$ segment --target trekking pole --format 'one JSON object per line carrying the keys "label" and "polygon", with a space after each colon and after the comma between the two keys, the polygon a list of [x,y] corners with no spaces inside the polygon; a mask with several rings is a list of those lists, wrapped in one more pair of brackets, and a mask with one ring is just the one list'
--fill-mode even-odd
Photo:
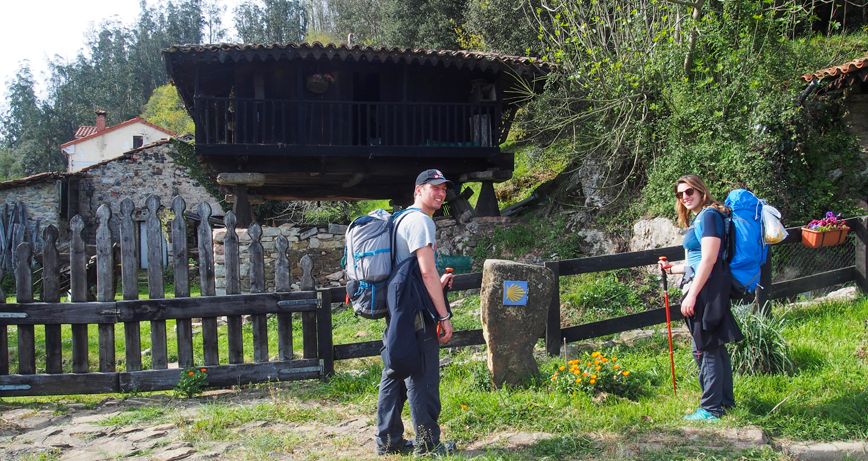
{"label": "trekking pole", "polygon": [[669,264],[666,256],[661,256],[658,260],[664,263],[661,267],[661,281],[664,299],[666,320],[668,337],[670,364],[674,396],[677,395],[677,389],[674,362],[674,355],[672,337],[670,309],[668,290],[668,283],[666,269],[673,267]]}

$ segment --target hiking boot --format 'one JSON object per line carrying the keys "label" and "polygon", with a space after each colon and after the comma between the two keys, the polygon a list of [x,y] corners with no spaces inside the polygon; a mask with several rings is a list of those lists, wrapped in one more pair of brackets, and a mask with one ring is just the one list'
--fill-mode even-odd
{"label": "hiking boot", "polygon": [[698,408],[695,412],[689,415],[683,417],[684,420],[695,421],[718,421],[721,419],[712,413],[702,408]]}
{"label": "hiking boot", "polygon": [[456,444],[452,441],[445,442],[441,442],[431,447],[424,444],[417,445],[414,451],[414,456],[431,456],[435,457],[448,456],[454,454],[456,450]]}
{"label": "hiking boot", "polygon": [[415,445],[413,441],[404,439],[402,439],[397,443],[393,444],[389,446],[377,446],[376,451],[377,451],[377,455],[382,456],[393,454],[409,454],[414,451]]}

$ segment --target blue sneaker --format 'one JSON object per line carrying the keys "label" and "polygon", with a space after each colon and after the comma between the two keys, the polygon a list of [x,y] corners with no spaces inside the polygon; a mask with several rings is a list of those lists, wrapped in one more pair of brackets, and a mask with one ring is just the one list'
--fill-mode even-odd
{"label": "blue sneaker", "polygon": [[695,412],[689,415],[683,417],[684,420],[695,421],[718,421],[721,419],[712,413],[702,408],[698,408]]}

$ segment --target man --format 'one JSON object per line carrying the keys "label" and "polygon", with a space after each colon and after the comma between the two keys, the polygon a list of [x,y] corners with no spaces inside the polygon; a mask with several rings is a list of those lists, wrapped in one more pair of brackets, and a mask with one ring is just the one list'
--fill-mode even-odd
{"label": "man", "polygon": [[[435,264],[436,239],[435,234],[436,229],[431,215],[440,208],[446,198],[447,188],[450,183],[438,169],[428,169],[416,176],[413,206],[402,213],[396,221],[394,248],[396,266],[415,255],[421,280],[436,312],[436,320],[419,312],[416,316],[414,325],[421,363],[418,371],[403,379],[391,377],[391,370],[384,368],[379,389],[376,440],[378,454],[407,453],[412,450],[419,454],[435,453],[446,454],[454,450],[454,443],[441,443],[438,421],[441,408],[439,390],[439,345],[447,343],[452,338],[453,330],[443,291],[452,281],[452,274],[438,275]],[[416,434],[415,444],[403,438],[404,426],[400,416],[405,402],[408,398]]]}

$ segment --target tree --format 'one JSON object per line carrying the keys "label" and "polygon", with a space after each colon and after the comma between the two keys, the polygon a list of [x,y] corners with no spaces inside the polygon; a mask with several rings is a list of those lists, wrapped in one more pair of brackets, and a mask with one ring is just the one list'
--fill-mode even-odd
{"label": "tree", "polygon": [[194,134],[195,130],[194,122],[185,109],[182,101],[175,87],[170,84],[165,84],[155,89],[145,106],[141,117],[149,122],[171,131],[179,135],[190,134]]}
{"label": "tree", "polygon": [[219,43],[226,39],[227,31],[222,22],[222,16],[226,9],[226,6],[219,3],[215,0],[206,0],[204,7],[204,28],[203,37],[207,43]]}
{"label": "tree", "polygon": [[386,5],[389,0],[328,0],[330,10],[334,12],[334,29],[336,35],[344,39],[351,33],[353,37],[353,43],[369,45],[381,45],[385,43],[384,33],[385,23]]}
{"label": "tree", "polygon": [[303,40],[307,29],[307,14],[303,5],[297,0],[246,0],[235,9],[235,23],[236,31],[243,43],[280,43],[299,42]]}
{"label": "tree", "polygon": [[485,49],[512,55],[533,55],[539,52],[539,42],[537,38],[537,32],[532,22],[534,8],[538,6],[537,1],[527,3],[510,0],[469,0],[467,7],[465,28],[467,33],[481,36]]}
{"label": "tree", "polygon": [[458,49],[458,36],[455,29],[464,22],[463,17],[468,0],[389,0],[386,4],[384,38],[387,45],[412,48],[435,48]]}
{"label": "tree", "polygon": [[3,145],[9,148],[15,148],[29,136],[33,128],[39,125],[41,116],[36,95],[34,89],[34,80],[28,62],[24,61],[21,65],[17,76],[7,85],[7,111],[2,117],[2,126],[0,130]]}

